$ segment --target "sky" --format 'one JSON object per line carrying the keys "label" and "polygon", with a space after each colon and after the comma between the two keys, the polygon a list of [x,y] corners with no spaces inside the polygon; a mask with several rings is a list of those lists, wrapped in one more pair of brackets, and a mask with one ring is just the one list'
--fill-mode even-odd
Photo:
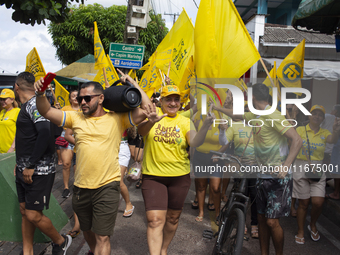
{"label": "sky", "polygon": [[[9,73],[14,74],[25,70],[26,60],[27,55],[35,46],[37,50],[43,65],[46,72],[54,72],[58,71],[64,67],[56,56],[56,50],[52,45],[52,41],[51,37],[48,33],[47,25],[37,25],[32,26],[13,21],[11,17],[14,9],[7,9],[4,4],[0,9],[0,73]],[[166,26],[170,29],[173,22],[173,16],[165,15],[163,13],[176,13],[180,14],[184,7],[194,24],[197,12],[197,8],[193,0],[152,0],[154,4],[157,14],[161,14],[166,23]],[[108,7],[112,5],[127,5],[127,0],[85,0],[85,5],[96,3],[103,5],[104,7]],[[200,0],[194,0],[199,5]],[[48,20],[45,24],[49,24]],[[76,3],[75,0],[72,4]]]}

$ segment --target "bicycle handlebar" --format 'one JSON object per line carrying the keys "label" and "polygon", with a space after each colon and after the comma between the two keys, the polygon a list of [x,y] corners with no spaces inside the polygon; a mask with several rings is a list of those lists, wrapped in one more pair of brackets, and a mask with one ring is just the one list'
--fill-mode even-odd
{"label": "bicycle handlebar", "polygon": [[235,161],[239,164],[241,165],[239,166],[243,166],[243,165],[240,160],[236,157],[230,154],[220,152],[211,150],[210,153],[216,154],[220,156],[218,157],[223,160],[231,161]]}

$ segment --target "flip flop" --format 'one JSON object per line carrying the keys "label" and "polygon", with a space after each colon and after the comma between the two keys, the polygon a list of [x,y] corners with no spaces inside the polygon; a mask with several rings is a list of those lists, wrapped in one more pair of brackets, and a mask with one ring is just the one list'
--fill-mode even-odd
{"label": "flip flop", "polygon": [[198,201],[196,200],[194,200],[191,205],[192,209],[198,209]]}
{"label": "flip flop", "polygon": [[257,239],[259,238],[258,233],[258,226],[256,225],[252,225],[251,228],[251,237]]}
{"label": "flip flop", "polygon": [[128,210],[125,210],[123,216],[123,217],[127,217],[125,218],[130,217],[131,217],[134,212],[135,207],[133,205],[132,209]]}
{"label": "flip flop", "polygon": [[336,200],[340,200],[340,196],[339,198],[334,198],[334,194],[332,198],[332,195],[334,193],[329,193],[331,194],[326,194],[325,197],[329,199]]}
{"label": "flip flop", "polygon": [[320,240],[320,235],[318,231],[314,232],[312,231],[310,225],[307,226],[307,227],[311,234],[311,236],[310,234],[312,240],[316,242]]}
{"label": "flip flop", "polygon": [[198,215],[195,219],[196,222],[202,222],[203,221],[203,217],[199,216]]}
{"label": "flip flop", "polygon": [[305,244],[305,240],[303,236],[302,238],[297,236],[296,234],[295,236],[295,243],[300,244]]}
{"label": "flip flop", "polygon": [[[208,203],[207,207],[209,211],[215,211],[215,208],[213,203]],[[212,209],[212,207],[213,207],[213,208]]]}
{"label": "flip flop", "polygon": [[68,230],[68,235],[69,235],[73,238],[74,238],[80,234],[80,230],[78,231],[74,231],[70,230],[69,232]]}

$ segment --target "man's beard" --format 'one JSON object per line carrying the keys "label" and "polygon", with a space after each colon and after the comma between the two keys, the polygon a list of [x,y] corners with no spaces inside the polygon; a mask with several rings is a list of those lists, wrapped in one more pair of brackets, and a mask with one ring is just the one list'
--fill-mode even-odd
{"label": "man's beard", "polygon": [[85,113],[83,110],[83,113],[85,116],[90,116],[95,112],[96,112],[99,102],[97,101],[91,108],[90,106],[88,112]]}

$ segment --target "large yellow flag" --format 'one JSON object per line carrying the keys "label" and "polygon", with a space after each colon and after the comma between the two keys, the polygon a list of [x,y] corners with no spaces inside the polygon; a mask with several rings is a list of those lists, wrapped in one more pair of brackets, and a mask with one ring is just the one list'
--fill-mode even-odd
{"label": "large yellow flag", "polygon": [[141,87],[143,91],[149,91],[151,87],[152,88],[154,87],[154,83],[158,77],[159,76],[157,72],[158,69],[157,68],[155,62],[156,64],[156,58],[157,54],[153,54],[151,57],[150,62],[150,67],[144,72],[142,77],[140,81],[140,87]]}
{"label": "large yellow flag", "polygon": [[198,78],[239,78],[260,59],[260,55],[257,50],[232,0],[201,0],[196,19],[195,30],[195,54],[196,74]]}
{"label": "large yellow flag", "polygon": [[63,107],[67,105],[70,105],[69,98],[69,92],[55,79],[54,78],[55,86],[55,94],[56,98],[59,103],[61,107]]}
{"label": "large yellow flag", "polygon": [[[109,84],[111,85],[116,81],[120,78],[119,77],[108,55],[106,55],[107,59],[107,64],[103,67],[105,68],[106,78]],[[103,68],[100,68],[98,72],[94,79],[94,81],[99,82],[103,87],[105,90],[105,81],[104,77]]]}
{"label": "large yellow flag", "polygon": [[289,54],[281,63],[277,70],[277,76],[284,87],[301,87],[301,78],[303,78],[304,59],[305,51],[305,39],[303,39],[299,45],[289,53]]}
{"label": "large yellow flag", "polygon": [[[185,10],[184,9],[169,32],[166,36],[158,46],[155,52],[163,52],[167,49],[173,45],[172,57],[169,77],[175,84],[179,84],[183,76],[186,67],[189,60],[190,56],[194,54],[194,27],[192,23]],[[167,70],[163,71],[167,75]]]}
{"label": "large yellow flag", "polygon": [[178,86],[179,89],[181,93],[181,100],[182,102],[186,102],[190,97],[190,80],[194,75],[195,74],[194,69],[194,65],[193,56],[191,56],[188,63],[182,78]]}
{"label": "large yellow flag", "polygon": [[110,65],[109,64],[108,61],[106,57],[105,51],[102,44],[100,39],[98,30],[97,26],[97,22],[95,20],[94,25],[94,51],[95,65],[95,69],[98,69],[105,68]]}
{"label": "large yellow flag", "polygon": [[36,81],[45,76],[46,74],[43,66],[37,51],[35,47],[29,52],[29,53],[26,58],[26,66],[25,71],[32,73],[35,77],[35,79]]}
{"label": "large yellow flag", "polygon": [[[163,71],[163,73],[168,74],[169,64],[171,64],[173,52],[174,45],[172,44],[170,47],[161,52],[158,52],[157,50],[157,55],[155,64],[157,68]],[[169,76],[171,77],[170,74]]]}

